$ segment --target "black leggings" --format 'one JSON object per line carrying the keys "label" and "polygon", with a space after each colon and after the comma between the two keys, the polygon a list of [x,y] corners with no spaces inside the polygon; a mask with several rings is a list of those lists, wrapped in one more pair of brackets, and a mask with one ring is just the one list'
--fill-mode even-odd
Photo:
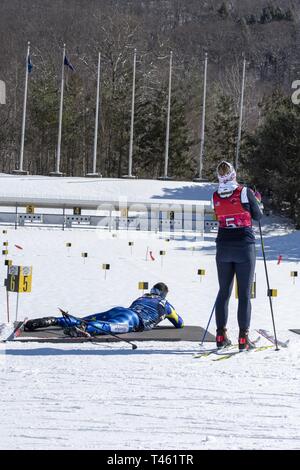
{"label": "black leggings", "polygon": [[234,274],[236,274],[238,287],[238,324],[240,329],[248,329],[250,325],[251,315],[251,287],[253,281],[256,257],[255,244],[246,244],[242,246],[235,246],[228,243],[217,243],[217,250],[216,259],[219,283],[219,291],[216,302],[216,307],[215,311],[217,328],[221,328],[226,326],[228,317],[228,305],[232,290],[234,279]]}

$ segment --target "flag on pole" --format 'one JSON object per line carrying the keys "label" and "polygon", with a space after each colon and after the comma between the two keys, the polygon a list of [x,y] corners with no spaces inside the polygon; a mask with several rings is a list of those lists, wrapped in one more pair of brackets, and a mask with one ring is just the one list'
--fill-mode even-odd
{"label": "flag on pole", "polygon": [[33,68],[33,64],[32,64],[30,55],[28,55],[27,63],[28,73],[32,73],[31,72]]}
{"label": "flag on pole", "polygon": [[75,70],[73,66],[68,59],[66,55],[64,57],[64,65],[68,66],[72,71],[76,71]]}

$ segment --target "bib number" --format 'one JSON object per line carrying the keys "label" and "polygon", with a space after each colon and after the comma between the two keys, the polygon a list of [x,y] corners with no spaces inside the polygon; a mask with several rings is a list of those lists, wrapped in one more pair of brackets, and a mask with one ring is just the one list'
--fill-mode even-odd
{"label": "bib number", "polygon": [[235,219],[234,217],[229,217],[231,218],[226,218],[225,221],[226,227],[232,228],[236,228]]}

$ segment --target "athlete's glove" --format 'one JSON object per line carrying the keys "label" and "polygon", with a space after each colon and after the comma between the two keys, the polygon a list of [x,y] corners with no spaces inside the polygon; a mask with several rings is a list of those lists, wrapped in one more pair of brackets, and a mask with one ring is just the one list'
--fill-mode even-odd
{"label": "athlete's glove", "polygon": [[257,191],[256,190],[254,194],[258,203],[261,203],[261,198],[262,200],[261,194]]}
{"label": "athlete's glove", "polygon": [[257,191],[255,191],[254,195],[259,206],[259,207],[261,210],[261,212],[264,208],[262,201],[262,197],[260,193]]}

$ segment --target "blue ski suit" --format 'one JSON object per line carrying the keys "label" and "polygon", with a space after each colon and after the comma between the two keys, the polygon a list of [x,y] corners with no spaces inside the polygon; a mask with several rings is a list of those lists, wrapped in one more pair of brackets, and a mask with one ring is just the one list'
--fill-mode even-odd
{"label": "blue ski suit", "polygon": [[[107,311],[83,317],[82,319],[88,322],[86,330],[89,334],[94,335],[102,334],[101,330],[108,333],[112,332],[118,334],[139,331],[149,330],[153,328],[159,323],[166,318],[177,328],[182,328],[184,325],[183,319],[177,313],[172,305],[165,299],[158,295],[150,294],[146,294],[134,301],[129,308],[119,307],[115,307]],[[80,326],[81,320],[74,317],[70,317],[70,321],[66,321],[63,317],[57,319],[58,325],[64,328],[72,326]]]}

